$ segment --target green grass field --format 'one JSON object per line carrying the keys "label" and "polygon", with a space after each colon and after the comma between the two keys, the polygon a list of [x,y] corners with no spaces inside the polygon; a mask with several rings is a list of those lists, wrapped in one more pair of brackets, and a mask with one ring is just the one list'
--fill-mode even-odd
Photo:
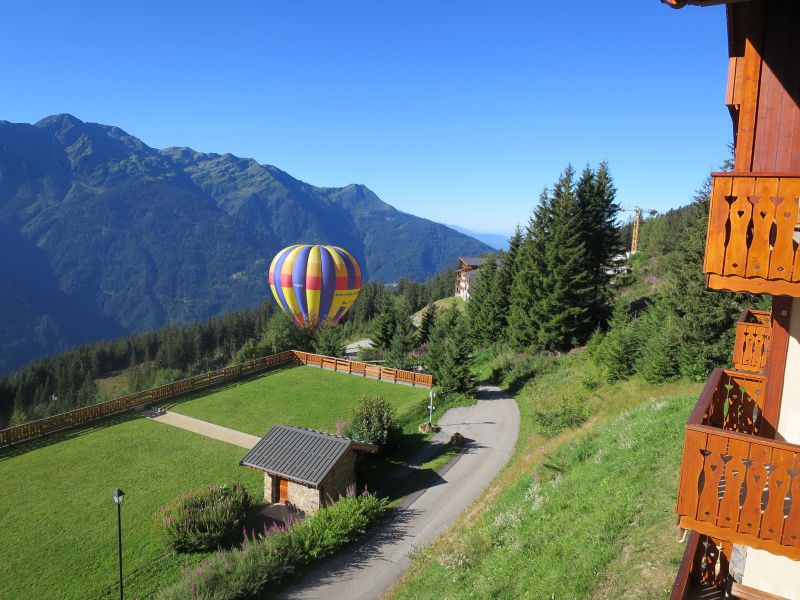
{"label": "green grass field", "polygon": [[394,406],[401,417],[419,405],[427,396],[427,389],[392,384],[311,367],[300,366],[271,371],[256,379],[230,385],[213,392],[166,405],[168,410],[262,437],[274,425],[278,423],[335,432],[337,418],[349,419],[361,395],[380,395]]}
{"label": "green grass field", "polygon": [[[124,561],[126,597],[147,597],[163,585],[181,576],[184,560],[194,565],[203,555],[179,556],[168,554],[153,528],[153,512],[177,495],[206,484],[242,480],[259,500],[263,483],[259,474],[238,465],[246,450],[135,416],[129,415],[0,452],[0,480],[4,486],[0,502],[0,597],[17,599],[114,597],[117,593],[116,510],[110,495],[117,486],[126,492],[123,508]],[[415,418],[428,390],[397,385],[306,367],[296,367],[270,371],[263,376],[168,405],[171,410],[260,436],[277,422],[332,431],[338,418],[348,418],[363,394],[384,396],[400,414]]]}
{"label": "green grass field", "polygon": [[83,599],[118,595],[116,510],[110,494],[117,487],[124,489],[125,497],[122,508],[126,597],[145,597],[160,585],[180,578],[182,558],[168,557],[157,565],[151,563],[168,553],[153,530],[153,512],[179,494],[206,484],[240,480],[260,499],[263,481],[259,474],[237,465],[245,450],[141,418],[135,417],[54,436],[38,444],[0,453],[0,478],[2,490],[0,505],[0,598],[16,599],[65,598]]}

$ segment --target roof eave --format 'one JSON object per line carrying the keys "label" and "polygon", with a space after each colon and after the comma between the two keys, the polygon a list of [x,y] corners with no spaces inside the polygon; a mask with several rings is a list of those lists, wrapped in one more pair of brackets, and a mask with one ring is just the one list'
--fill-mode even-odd
{"label": "roof eave", "polygon": [[661,0],[662,3],[666,4],[672,8],[677,9],[683,8],[684,6],[689,5],[704,7],[714,6],[724,4],[731,4],[743,2],[748,2],[753,0]]}

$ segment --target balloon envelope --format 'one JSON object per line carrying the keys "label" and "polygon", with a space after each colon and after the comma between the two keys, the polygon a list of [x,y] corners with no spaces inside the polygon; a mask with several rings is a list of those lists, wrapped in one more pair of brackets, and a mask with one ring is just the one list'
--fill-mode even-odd
{"label": "balloon envelope", "polygon": [[290,246],[282,250],[274,257],[269,270],[269,281],[272,292],[279,306],[301,326],[316,327],[327,322],[338,322],[355,301],[361,286],[361,270],[355,258],[343,248],[325,245],[302,245]]}

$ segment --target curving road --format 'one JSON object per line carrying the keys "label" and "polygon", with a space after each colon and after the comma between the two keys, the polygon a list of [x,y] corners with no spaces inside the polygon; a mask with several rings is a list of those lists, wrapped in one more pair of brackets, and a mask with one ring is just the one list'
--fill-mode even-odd
{"label": "curving road", "polygon": [[284,590],[278,597],[285,599],[370,600],[380,597],[411,565],[409,553],[432,542],[478,497],[508,460],[515,447],[519,429],[519,413],[515,400],[495,386],[481,385],[476,406],[449,409],[438,422],[442,430],[436,437],[446,441],[452,433],[459,431],[469,441],[459,459],[423,492],[409,497],[390,519],[381,524],[376,532],[350,553],[335,557],[308,573],[302,582]]}

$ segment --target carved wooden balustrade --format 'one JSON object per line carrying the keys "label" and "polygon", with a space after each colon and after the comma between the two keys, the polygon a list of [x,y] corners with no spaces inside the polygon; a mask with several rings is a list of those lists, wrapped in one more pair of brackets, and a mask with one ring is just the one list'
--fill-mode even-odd
{"label": "carved wooden balustrade", "polygon": [[709,288],[800,297],[800,255],[796,233],[798,221],[798,201],[800,197],[800,176],[777,174],[743,173],[715,173],[712,194],[708,226],[704,267]]}
{"label": "carved wooden balustrade", "polygon": [[680,526],[708,536],[758,548],[796,560],[800,560],[800,446],[761,437],[763,400],[766,378],[757,374],[715,369],[687,423],[681,467],[677,512],[680,518]]}
{"label": "carved wooden balustrade", "polygon": [[743,370],[758,372],[763,372],[766,366],[770,348],[772,325],[769,311],[745,310],[736,325],[736,338],[734,348],[733,359],[734,369]]}

